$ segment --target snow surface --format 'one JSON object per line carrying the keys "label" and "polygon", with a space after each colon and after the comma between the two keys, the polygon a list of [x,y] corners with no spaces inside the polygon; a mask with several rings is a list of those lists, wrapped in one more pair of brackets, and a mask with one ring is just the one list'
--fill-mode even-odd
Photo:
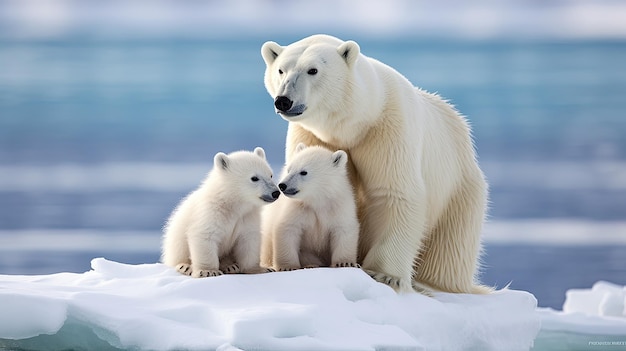
{"label": "snow surface", "polygon": [[448,350],[542,350],[626,349],[626,287],[600,281],[590,289],[573,289],[568,291],[563,311],[536,307],[536,300],[530,293],[504,289],[487,296],[456,294],[438,294],[432,298],[417,294],[398,295],[390,288],[374,281],[361,270],[353,268],[324,268],[254,275],[230,275],[200,279],[183,276],[163,264],[130,265],[97,258],[92,261],[92,270],[83,274],[67,273],[33,276],[0,274],[0,349],[58,350],[62,349],[137,350]]}
{"label": "snow surface", "polygon": [[358,268],[324,268],[253,275],[230,275],[200,279],[187,277],[162,264],[129,265],[98,258],[92,261],[92,270],[82,274],[68,273],[34,276],[0,275],[0,347],[44,350],[77,348],[162,350],[183,349],[258,350],[529,350],[540,328],[540,317],[536,312],[536,299],[528,292],[502,290],[488,296],[439,294],[432,298],[417,294],[399,295],[385,285],[375,282]]}

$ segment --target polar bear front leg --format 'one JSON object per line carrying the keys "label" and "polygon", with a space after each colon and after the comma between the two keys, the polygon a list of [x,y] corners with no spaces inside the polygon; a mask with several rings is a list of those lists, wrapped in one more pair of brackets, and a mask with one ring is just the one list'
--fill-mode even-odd
{"label": "polar bear front leg", "polygon": [[371,195],[366,200],[361,230],[361,240],[366,252],[362,265],[363,269],[374,279],[390,286],[398,292],[413,292],[412,284],[413,264],[419,250],[424,235],[425,219],[425,210],[419,201],[411,200],[410,196],[419,199],[416,195],[394,193],[390,191],[380,191],[385,194]]}
{"label": "polar bear front leg", "polygon": [[189,237],[189,244],[192,272],[191,276],[197,278],[223,275],[223,272],[219,268],[218,244],[214,240],[210,240],[211,236],[196,235]]}
{"label": "polar bear front leg", "polygon": [[274,257],[273,259],[274,263],[274,268],[278,271],[285,271],[294,270],[302,268],[299,256],[302,232],[301,228],[290,225],[280,226],[277,229],[275,239],[273,243],[274,247],[273,249]]}
{"label": "polar bear front leg", "polygon": [[352,230],[347,230],[344,228],[338,228],[333,232],[332,232],[330,237],[331,241],[331,267],[361,267],[357,262],[358,232],[358,222],[357,222],[352,226]]}

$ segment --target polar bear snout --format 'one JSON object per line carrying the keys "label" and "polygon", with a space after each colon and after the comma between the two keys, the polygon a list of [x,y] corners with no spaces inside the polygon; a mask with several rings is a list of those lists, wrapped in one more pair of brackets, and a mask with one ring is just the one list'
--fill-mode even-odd
{"label": "polar bear snout", "polygon": [[293,117],[301,115],[306,109],[306,106],[303,104],[298,104],[294,106],[294,101],[289,98],[290,97],[284,96],[277,96],[274,103],[276,110],[276,112],[280,114],[285,117]]}
{"label": "polar bear snout", "polygon": [[291,187],[293,188],[288,188],[288,186],[284,183],[280,183],[278,186],[282,193],[289,197],[292,196],[293,196],[300,192],[299,191],[298,189]]}
{"label": "polar bear snout", "polygon": [[286,112],[290,110],[293,105],[293,101],[286,96],[279,96],[277,97],[276,97],[274,105],[278,111]]}
{"label": "polar bear snout", "polygon": [[263,201],[271,203],[278,199],[281,193],[281,192],[277,190],[272,192],[271,195],[265,194],[261,196],[261,198]]}

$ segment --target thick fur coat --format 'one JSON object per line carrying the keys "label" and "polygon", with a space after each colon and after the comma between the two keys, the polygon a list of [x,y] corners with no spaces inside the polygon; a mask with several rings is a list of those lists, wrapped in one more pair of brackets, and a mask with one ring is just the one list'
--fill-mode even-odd
{"label": "thick fur coat", "polygon": [[461,293],[488,293],[490,289],[478,284],[476,277],[481,249],[480,236],[487,205],[487,184],[477,162],[468,123],[452,106],[438,96],[415,87],[402,75],[392,68],[361,53],[359,45],[352,41],[345,41],[326,35],[315,35],[286,46],[267,41],[260,51],[266,64],[265,85],[274,102],[276,112],[289,122],[286,144],[286,163],[294,159],[297,144],[319,145],[335,150],[345,150],[349,157],[350,178],[356,193],[360,220],[359,261],[367,272],[375,279],[388,284],[399,291],[432,290]]}
{"label": "thick fur coat", "polygon": [[355,199],[348,177],[347,167],[348,155],[342,150],[334,152],[319,146],[310,147],[300,144],[296,149],[296,155],[284,168],[279,185],[283,194],[278,201],[264,208],[263,212],[262,227],[263,241],[261,257],[261,265],[278,270],[289,270],[324,266],[339,267],[357,267],[357,252],[359,229]]}
{"label": "thick fur coat", "polygon": [[261,243],[260,224],[260,215],[261,207],[276,200],[281,194],[272,179],[272,171],[266,160],[264,150],[257,147],[254,152],[240,151],[229,154],[217,153],[214,158],[214,167],[200,187],[188,195],[173,212],[164,229],[162,252],[162,262],[177,269],[180,273],[198,277],[216,276],[225,273],[258,273],[268,271],[260,266],[260,247]]}

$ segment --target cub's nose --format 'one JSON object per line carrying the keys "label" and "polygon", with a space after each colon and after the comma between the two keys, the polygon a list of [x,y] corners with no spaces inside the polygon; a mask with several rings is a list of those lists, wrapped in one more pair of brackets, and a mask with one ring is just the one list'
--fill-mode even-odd
{"label": "cub's nose", "polygon": [[285,96],[280,96],[276,97],[275,102],[274,104],[276,108],[280,111],[286,112],[287,111],[292,107],[293,103],[294,102],[287,97]]}
{"label": "cub's nose", "polygon": [[280,191],[274,191],[273,193],[272,191],[272,195],[271,193],[273,199],[278,199],[281,193]]}
{"label": "cub's nose", "polygon": [[287,187],[288,186],[284,183],[279,183],[281,184],[278,184],[279,189],[282,191],[284,191]]}

